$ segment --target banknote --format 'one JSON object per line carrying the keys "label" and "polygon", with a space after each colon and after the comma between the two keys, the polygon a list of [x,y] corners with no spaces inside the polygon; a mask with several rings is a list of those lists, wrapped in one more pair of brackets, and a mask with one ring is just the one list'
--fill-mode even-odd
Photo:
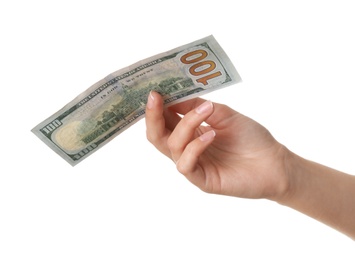
{"label": "banknote", "polygon": [[140,61],[132,65],[110,74],[90,87],[66,105],[60,110],[33,128],[32,132],[36,135],[53,150],[73,166],[89,156],[139,120],[144,118],[147,98],[151,90],[156,91],[162,95],[166,106],[181,102],[239,82],[241,79],[230,59],[212,35],[207,37]]}

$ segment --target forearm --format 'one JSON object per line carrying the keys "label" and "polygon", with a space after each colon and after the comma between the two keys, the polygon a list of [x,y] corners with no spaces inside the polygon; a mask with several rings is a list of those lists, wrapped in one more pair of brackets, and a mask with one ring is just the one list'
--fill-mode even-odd
{"label": "forearm", "polygon": [[279,203],[288,206],[328,225],[347,235],[355,240],[355,176],[346,174],[319,164],[311,161],[306,160],[292,153],[291,152],[288,164],[290,183],[288,193]]}

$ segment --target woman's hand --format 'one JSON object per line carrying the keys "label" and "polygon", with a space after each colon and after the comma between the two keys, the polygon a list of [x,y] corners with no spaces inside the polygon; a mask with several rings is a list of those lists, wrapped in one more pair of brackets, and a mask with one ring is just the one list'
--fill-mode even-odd
{"label": "woman's hand", "polygon": [[258,123],[226,106],[208,101],[199,98],[180,103],[164,109],[162,97],[157,92],[151,92],[148,99],[146,114],[147,138],[156,148],[175,162],[178,170],[190,181],[205,192],[248,198],[267,198],[277,200],[286,194],[289,186],[289,179],[287,174],[285,161],[290,152],[273,138],[269,131]]}

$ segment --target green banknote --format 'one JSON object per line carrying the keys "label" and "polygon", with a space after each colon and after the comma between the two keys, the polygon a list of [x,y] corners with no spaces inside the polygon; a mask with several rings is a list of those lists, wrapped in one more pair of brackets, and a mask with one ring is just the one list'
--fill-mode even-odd
{"label": "green banknote", "polygon": [[160,93],[164,98],[165,105],[170,105],[240,82],[241,78],[228,57],[212,35],[202,39],[140,61],[132,65],[114,72],[90,87],[56,113],[49,117],[32,129],[35,134],[53,150],[73,166],[82,161],[139,120],[144,117],[147,98],[150,91],[154,90]]}

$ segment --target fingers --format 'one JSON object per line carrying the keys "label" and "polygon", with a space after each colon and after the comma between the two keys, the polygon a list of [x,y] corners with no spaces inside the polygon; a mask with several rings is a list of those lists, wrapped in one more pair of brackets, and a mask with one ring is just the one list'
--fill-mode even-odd
{"label": "fingers", "polygon": [[174,111],[180,114],[184,115],[188,113],[190,111],[196,108],[200,105],[206,101],[206,100],[200,98],[197,98],[189,100],[170,106],[169,108]]}
{"label": "fingers", "polygon": [[[236,114],[236,111],[235,111],[227,106],[222,104],[217,103],[213,103],[213,114],[212,114],[207,118],[205,122],[215,128],[219,128],[220,127],[220,123],[224,121],[224,119],[226,119],[230,118]],[[171,110],[182,115],[186,114],[190,111],[196,108],[200,105],[205,102],[205,100],[200,98],[197,98],[190,100],[180,103],[174,105],[168,108]],[[169,128],[172,129],[174,128]]]}
{"label": "fingers", "polygon": [[174,130],[168,139],[168,143],[167,144],[171,153],[173,161],[177,162],[187,146],[191,141],[195,138],[196,130],[213,112],[213,103],[209,101],[205,101],[196,108],[186,114],[180,121],[176,126]]}
{"label": "fingers", "polygon": [[[161,96],[155,92],[151,92],[149,95],[146,110],[146,115],[147,139],[160,151],[172,159],[177,163],[177,167],[180,172],[187,176],[196,170],[196,167],[199,157],[213,140],[215,136],[215,131],[210,127],[200,127],[202,123],[208,119],[213,113],[214,107],[212,102],[201,99],[193,99],[173,106],[167,109],[163,109],[163,101]],[[182,119],[177,113],[186,114]]]}
{"label": "fingers", "polygon": [[202,183],[205,178],[203,171],[199,171],[198,167],[198,163],[200,156],[211,143],[214,139],[216,134],[214,130],[211,130],[206,132],[188,144],[183,152],[180,157],[176,164],[177,170],[190,180],[194,184],[198,186]]}

